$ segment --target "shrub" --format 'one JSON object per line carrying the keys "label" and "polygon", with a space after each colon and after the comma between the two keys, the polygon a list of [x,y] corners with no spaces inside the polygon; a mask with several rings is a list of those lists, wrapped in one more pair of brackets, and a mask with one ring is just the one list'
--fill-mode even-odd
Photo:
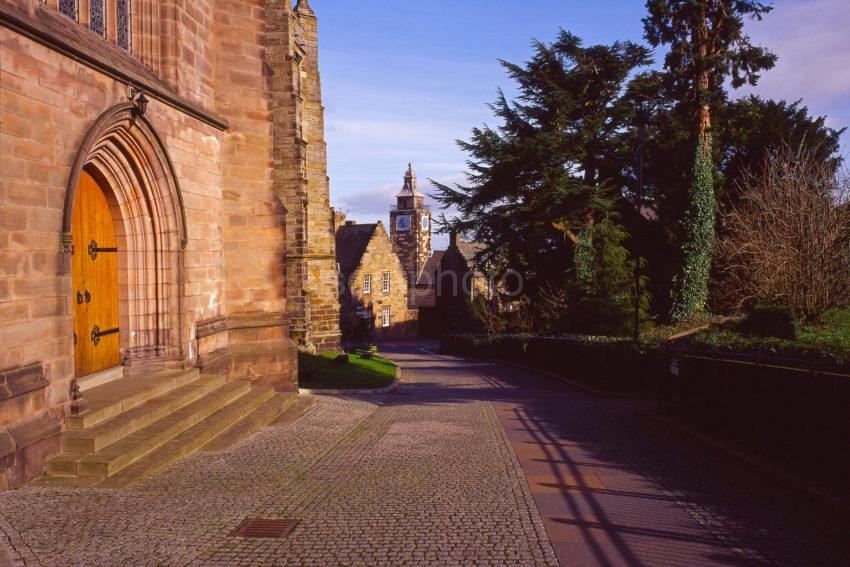
{"label": "shrub", "polygon": [[[634,322],[635,263],[640,261],[642,269],[645,265],[643,258],[636,260],[631,257],[624,244],[628,236],[626,229],[617,222],[619,217],[616,213],[611,213],[589,230],[591,238],[588,244],[577,243],[576,269],[579,299],[567,309],[566,330],[585,334],[623,336],[630,334]],[[647,322],[650,298],[646,290],[647,278],[641,276],[638,308],[640,324]]]}
{"label": "shrub", "polygon": [[799,337],[799,317],[792,308],[783,306],[763,305],[756,305],[749,313],[743,324],[743,330],[751,336],[766,337],[772,337],[795,340]]}
{"label": "shrub", "polygon": [[795,151],[787,147],[776,155],[769,156],[762,175],[749,175],[741,185],[741,202],[728,209],[723,219],[726,235],[720,243],[719,252],[720,283],[717,296],[729,308],[734,309],[758,303],[787,304],[812,322],[828,309],[845,305],[850,294],[850,255],[847,250],[850,239],[850,216],[847,203],[850,198],[850,183],[816,158],[812,150],[804,148]]}

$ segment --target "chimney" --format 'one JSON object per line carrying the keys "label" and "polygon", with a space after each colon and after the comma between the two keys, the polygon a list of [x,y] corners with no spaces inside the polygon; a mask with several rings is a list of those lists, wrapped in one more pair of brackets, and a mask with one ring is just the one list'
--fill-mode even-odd
{"label": "chimney", "polygon": [[334,231],[337,232],[342,225],[346,224],[346,213],[334,209],[332,210],[334,226]]}
{"label": "chimney", "polygon": [[453,229],[450,233],[450,247],[457,248],[458,242],[458,235],[457,231]]}

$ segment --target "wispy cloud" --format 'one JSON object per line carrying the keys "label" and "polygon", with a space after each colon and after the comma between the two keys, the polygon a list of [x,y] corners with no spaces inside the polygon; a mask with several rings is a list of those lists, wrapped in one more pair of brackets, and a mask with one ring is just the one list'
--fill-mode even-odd
{"label": "wispy cloud", "polygon": [[[739,90],[740,95],[754,93],[776,99],[794,100],[802,99],[814,115],[827,115],[830,127],[839,128],[850,125],[850,42],[847,35],[850,24],[850,5],[847,0],[781,0],[776,3],[775,8],[762,22],[754,22],[747,28],[754,43],[766,46],[780,56],[776,67],[763,75],[757,87]],[[845,155],[850,155],[850,137],[845,134]]]}
{"label": "wispy cloud", "polygon": [[779,55],[779,60],[776,67],[764,75],[757,90],[774,96],[793,100],[802,96],[815,103],[843,102],[850,105],[850,71],[850,42],[847,37],[847,31],[850,27],[850,6],[846,0],[785,0],[777,3],[775,10],[761,22],[752,24],[749,30],[754,41],[766,45]]}
{"label": "wispy cloud", "polygon": [[[385,219],[392,205],[396,204],[396,194],[402,189],[402,180],[400,176],[398,183],[387,183],[360,191],[356,191],[336,197],[333,204],[338,209],[344,212],[352,219],[362,222],[374,222],[379,219]],[[419,190],[428,196],[426,200],[434,209],[435,214],[443,211],[431,197],[435,192],[435,188],[428,179],[419,177]],[[438,183],[450,185],[466,182],[466,173],[458,172],[435,179]]]}

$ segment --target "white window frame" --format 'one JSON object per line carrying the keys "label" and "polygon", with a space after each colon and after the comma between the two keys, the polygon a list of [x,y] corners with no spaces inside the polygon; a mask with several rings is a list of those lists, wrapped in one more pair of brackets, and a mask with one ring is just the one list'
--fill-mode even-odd
{"label": "white window frame", "polygon": [[382,272],[382,293],[389,293],[391,289],[391,272]]}
{"label": "white window frame", "polygon": [[384,306],[382,309],[382,327],[386,328],[390,326],[391,312],[391,308],[388,306]]}
{"label": "white window frame", "polygon": [[426,231],[430,229],[430,219],[429,215],[424,215],[421,220],[421,229]]}
{"label": "white window frame", "polygon": [[372,274],[363,274],[363,294],[371,294]]}

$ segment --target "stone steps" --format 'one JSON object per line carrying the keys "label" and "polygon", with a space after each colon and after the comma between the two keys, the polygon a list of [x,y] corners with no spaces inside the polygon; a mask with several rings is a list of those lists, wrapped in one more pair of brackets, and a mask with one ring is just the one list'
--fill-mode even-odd
{"label": "stone steps", "polygon": [[269,424],[285,411],[292,407],[298,398],[292,395],[274,394],[261,405],[202,447],[202,451],[220,451],[228,448],[240,440]]}
{"label": "stone steps", "polygon": [[[270,422],[282,411],[282,397],[269,388],[253,388],[235,402],[223,408],[119,472],[96,485],[103,488],[120,488],[158,471],[172,463],[216,440],[220,436],[235,428],[239,434],[237,440],[252,433]],[[262,414],[263,420],[249,420],[251,416],[258,412]],[[247,420],[248,424],[243,427],[242,423]]]}
{"label": "stone steps", "polygon": [[61,475],[104,478],[114,474],[137,459],[155,449],[247,392],[251,385],[243,381],[226,384],[199,399],[136,431],[96,453],[87,454],[65,453],[53,460],[47,460],[45,468],[47,473],[53,475]]}
{"label": "stone steps", "polygon": [[163,375],[141,376],[113,381],[86,391],[83,396],[87,409],[83,414],[68,417],[67,424],[67,430],[81,430],[92,427],[123,412],[143,404],[148,401],[172,390],[181,385],[197,379],[199,375],[197,368],[188,371],[169,375]]}
{"label": "stone steps", "polygon": [[75,429],[61,433],[63,453],[45,461],[46,475],[33,483],[42,486],[121,487],[159,470],[197,449],[221,450],[277,419],[285,409],[297,400],[296,396],[274,392],[271,388],[253,386],[247,382],[227,382],[223,376],[207,375],[199,377],[196,371],[174,375],[124,379],[95,387],[83,394],[89,409],[75,419]]}
{"label": "stone steps", "polygon": [[81,453],[85,454],[97,452],[117,441],[200,398],[225,383],[224,376],[204,376],[178,387],[159,397],[117,415],[111,419],[84,430],[65,432],[61,437],[62,451],[68,453]]}

